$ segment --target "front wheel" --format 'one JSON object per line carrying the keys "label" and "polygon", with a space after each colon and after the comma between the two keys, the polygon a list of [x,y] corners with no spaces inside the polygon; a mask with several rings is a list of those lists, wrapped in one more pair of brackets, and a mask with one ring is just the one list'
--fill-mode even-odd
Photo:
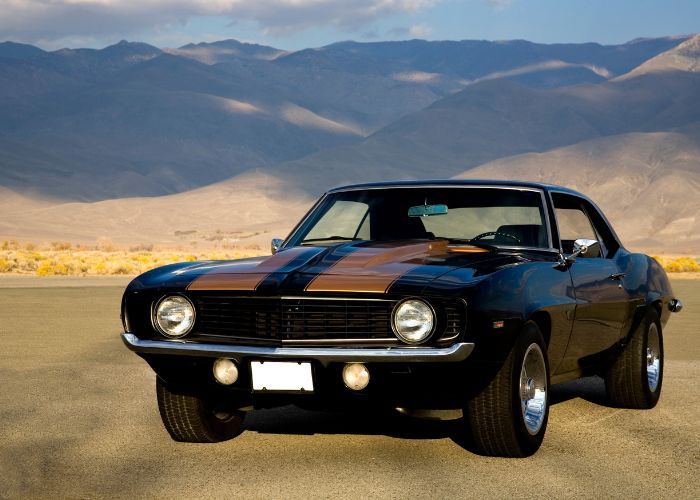
{"label": "front wheel", "polygon": [[469,400],[466,407],[465,417],[474,444],[479,451],[487,455],[509,457],[522,457],[531,455],[538,450],[542,442],[546,429],[549,411],[548,391],[549,385],[549,366],[546,347],[542,335],[535,323],[527,323],[504,363],[495,376],[481,392]]}
{"label": "front wheel", "polygon": [[189,394],[174,387],[170,387],[157,376],[156,386],[158,405],[162,421],[173,440],[182,442],[210,443],[223,441],[233,438],[241,432],[243,421],[244,413],[236,410],[217,408],[207,399],[201,396]]}
{"label": "front wheel", "polygon": [[610,366],[605,375],[605,380],[608,397],[612,404],[617,407],[637,409],[646,409],[653,408],[658,402],[661,392],[663,373],[664,352],[663,347],[663,338],[658,313],[651,308],[647,313],[639,325],[635,330],[614,363]]}

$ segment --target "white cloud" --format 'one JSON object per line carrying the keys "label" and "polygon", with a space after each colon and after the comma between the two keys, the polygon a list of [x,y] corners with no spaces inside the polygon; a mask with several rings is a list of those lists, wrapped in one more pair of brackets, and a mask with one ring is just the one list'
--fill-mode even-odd
{"label": "white cloud", "polygon": [[0,0],[0,32],[4,37],[26,40],[54,40],[76,37],[127,35],[162,27],[185,24],[192,18],[198,16],[227,16],[232,22],[249,21],[257,23],[266,34],[286,34],[321,26],[331,26],[348,30],[355,30],[379,18],[399,13],[414,12],[434,5],[443,0],[137,0]]}
{"label": "white cloud", "polygon": [[418,25],[414,25],[409,27],[396,27],[390,30],[389,33],[391,36],[399,38],[425,38],[429,36],[432,32],[432,27],[422,24]]}
{"label": "white cloud", "polygon": [[428,36],[432,33],[432,27],[425,25],[413,25],[408,30],[408,34],[413,37],[420,38],[424,38]]}
{"label": "white cloud", "polygon": [[496,10],[503,10],[511,6],[514,2],[514,0],[486,0],[486,2],[493,6]]}

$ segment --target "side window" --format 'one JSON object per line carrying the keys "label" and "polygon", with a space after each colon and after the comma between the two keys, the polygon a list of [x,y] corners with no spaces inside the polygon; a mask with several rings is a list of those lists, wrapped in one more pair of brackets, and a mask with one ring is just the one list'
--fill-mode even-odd
{"label": "side window", "polygon": [[306,236],[304,240],[322,239],[337,236],[345,238],[359,238],[368,239],[369,235],[369,229],[368,204],[354,201],[339,200],[334,203]]}
{"label": "side window", "polygon": [[599,258],[605,256],[605,251],[606,241],[602,240],[601,235],[593,221],[592,222],[587,213],[592,210],[592,207],[587,207],[585,201],[572,196],[554,193],[552,197],[554,205],[558,226],[561,243],[564,253],[573,253],[574,240],[582,238],[599,240],[601,243],[601,251],[597,254],[588,254],[584,257],[591,258]]}

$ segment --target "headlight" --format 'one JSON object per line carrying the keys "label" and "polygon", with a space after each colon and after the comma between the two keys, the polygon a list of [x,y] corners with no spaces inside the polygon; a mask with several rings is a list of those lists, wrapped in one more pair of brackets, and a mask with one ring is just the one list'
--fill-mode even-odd
{"label": "headlight", "polygon": [[156,308],[154,322],[158,330],[164,335],[170,337],[181,337],[189,333],[194,324],[195,316],[195,311],[193,305],[187,298],[177,295],[164,297],[158,304]]}
{"label": "headlight", "polygon": [[417,344],[425,341],[433,333],[435,322],[435,316],[433,310],[426,302],[416,299],[409,299],[398,304],[394,310],[392,320],[394,332],[403,341],[410,344]]}

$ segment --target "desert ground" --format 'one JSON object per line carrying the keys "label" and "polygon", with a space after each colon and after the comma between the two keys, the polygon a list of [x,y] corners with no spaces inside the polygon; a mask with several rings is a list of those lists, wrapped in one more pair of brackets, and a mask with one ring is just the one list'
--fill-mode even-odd
{"label": "desert ground", "polygon": [[243,434],[232,441],[213,445],[180,444],[172,442],[160,422],[156,403],[153,374],[146,364],[123,346],[120,339],[119,298],[128,277],[54,278],[4,276],[0,278],[0,379],[3,385],[0,394],[0,497],[248,497],[257,498],[350,496],[355,497],[592,497],[696,498],[700,463],[700,339],[696,330],[700,319],[700,280],[674,280],[675,293],[685,301],[685,310],[674,316],[665,331],[666,369],[662,399],[656,408],[646,412],[606,407],[602,382],[594,377],[555,388],[548,432],[541,450],[531,458],[519,460],[488,458],[470,453],[450,438],[453,423],[353,414],[313,413],[291,407],[248,413]]}

